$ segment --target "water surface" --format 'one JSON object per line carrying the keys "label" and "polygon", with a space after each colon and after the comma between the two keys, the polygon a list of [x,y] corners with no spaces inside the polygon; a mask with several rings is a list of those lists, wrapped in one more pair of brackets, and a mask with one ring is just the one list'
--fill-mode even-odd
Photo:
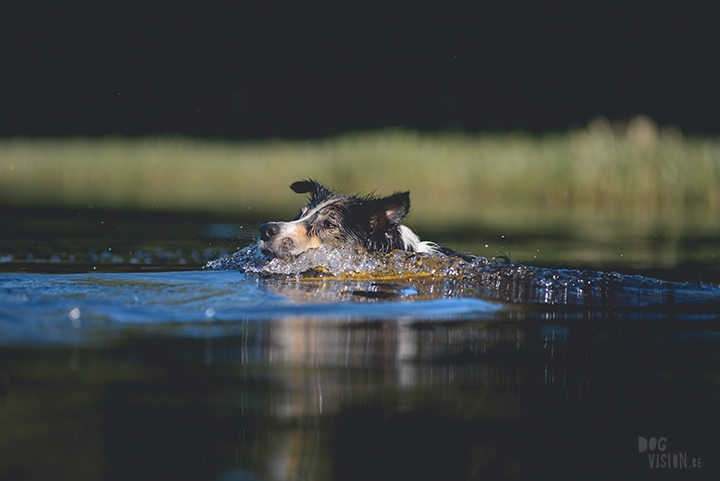
{"label": "water surface", "polygon": [[[711,478],[718,474],[720,355],[717,292],[716,236],[678,238],[671,247],[652,236],[612,243],[581,243],[582,235],[507,235],[492,231],[475,241],[478,253],[490,259],[484,265],[418,264],[418,258],[385,260],[396,271],[374,278],[325,272],[320,276],[201,269],[204,264],[251,242],[257,224],[179,215],[85,211],[6,213],[0,255],[0,479],[150,479],[267,480],[312,479],[534,479],[540,474],[563,479],[652,478]],[[515,260],[537,247],[544,257],[508,265],[490,260],[495,251],[509,250]],[[578,244],[597,251],[586,264],[570,264],[562,255]],[[666,451],[640,451],[639,438],[665,438]],[[465,229],[440,240],[455,248],[468,244]],[[679,454],[680,466],[661,467],[658,454]],[[618,245],[624,247],[624,261],[608,262]],[[662,274],[663,282],[633,275]],[[663,252],[679,262],[659,260]]]}

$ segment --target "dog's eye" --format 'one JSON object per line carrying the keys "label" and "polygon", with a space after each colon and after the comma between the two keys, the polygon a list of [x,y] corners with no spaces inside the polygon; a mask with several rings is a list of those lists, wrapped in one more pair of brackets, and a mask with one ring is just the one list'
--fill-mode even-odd
{"label": "dog's eye", "polygon": [[325,220],[323,223],[323,227],[327,229],[331,229],[335,227],[335,224],[328,220]]}

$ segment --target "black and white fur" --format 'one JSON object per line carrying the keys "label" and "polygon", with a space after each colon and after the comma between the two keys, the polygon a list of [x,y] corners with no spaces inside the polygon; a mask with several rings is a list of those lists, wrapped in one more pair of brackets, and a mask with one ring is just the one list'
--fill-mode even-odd
{"label": "black and white fur", "polygon": [[399,192],[387,197],[368,196],[364,197],[341,195],[312,180],[294,182],[290,188],[297,193],[310,193],[310,203],[303,208],[295,220],[288,222],[272,222],[261,225],[258,245],[262,253],[269,258],[287,259],[299,255],[308,250],[317,248],[327,241],[331,241],[363,247],[371,251],[389,252],[396,249],[412,252],[424,252],[443,251],[433,243],[421,241],[411,229],[401,223],[409,211],[409,192]]}

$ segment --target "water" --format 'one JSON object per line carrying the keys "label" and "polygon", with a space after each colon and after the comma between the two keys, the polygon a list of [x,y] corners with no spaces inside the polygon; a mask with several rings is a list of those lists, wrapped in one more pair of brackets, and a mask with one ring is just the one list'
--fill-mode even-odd
{"label": "water", "polygon": [[[573,271],[563,255],[578,237],[506,236],[492,231],[472,249],[488,257],[504,248],[514,257],[542,249],[543,259],[521,265],[401,254],[382,256],[350,251],[318,251],[289,265],[260,263],[249,249],[230,259],[245,262],[243,270],[201,270],[204,265],[252,241],[257,223],[181,215],[27,210],[6,213],[0,255],[0,479],[207,479],[211,480],[362,479],[535,479],[539,473],[561,479],[654,478],[712,478],[718,475],[720,354],[717,264],[711,261],[718,237],[678,238],[674,252],[654,237],[622,241],[623,261],[606,263],[616,244],[601,243],[589,258],[605,260]],[[660,273],[665,282],[634,275]],[[655,441],[642,453],[639,437]],[[670,268],[663,257],[687,260]]]}

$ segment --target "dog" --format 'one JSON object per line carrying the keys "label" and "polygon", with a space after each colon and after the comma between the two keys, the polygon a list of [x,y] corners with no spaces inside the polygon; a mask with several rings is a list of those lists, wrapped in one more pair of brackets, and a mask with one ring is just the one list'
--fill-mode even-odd
{"label": "dog", "polygon": [[362,247],[370,251],[389,252],[396,249],[411,252],[444,252],[444,249],[431,242],[423,241],[409,228],[401,223],[410,210],[409,192],[398,192],[386,197],[341,195],[312,179],[293,183],[290,187],[294,192],[301,194],[310,193],[310,202],[292,222],[270,222],[261,225],[258,246],[263,254],[268,258],[290,259],[328,242],[334,242]]}

